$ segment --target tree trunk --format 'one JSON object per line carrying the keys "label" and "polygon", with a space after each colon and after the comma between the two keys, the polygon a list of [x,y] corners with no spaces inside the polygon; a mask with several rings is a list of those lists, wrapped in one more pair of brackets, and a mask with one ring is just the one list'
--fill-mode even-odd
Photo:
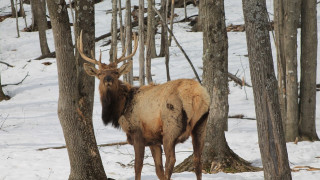
{"label": "tree trunk", "polygon": [[286,102],[286,73],[285,75],[286,69],[286,64],[284,54],[284,33],[283,35],[284,27],[284,12],[283,1],[281,0],[279,1],[274,1],[274,24],[275,38],[275,42],[277,53],[277,57],[278,83],[278,87],[279,101],[281,112],[282,123],[285,133],[286,127],[286,109],[287,111]]}
{"label": "tree trunk", "polygon": [[[174,6],[175,0],[171,0],[171,4],[170,19],[170,29],[173,33],[173,26],[174,12]],[[172,36],[170,33],[169,38],[168,45],[171,46]]]}
{"label": "tree trunk", "polygon": [[47,9],[43,9],[44,0],[31,0],[31,5],[33,10],[34,8],[34,16],[36,17],[35,19],[39,33],[40,46],[42,55],[45,55],[50,53],[50,51],[48,45],[46,36],[47,24],[47,20],[45,10]]}
{"label": "tree trunk", "polygon": [[1,77],[1,71],[0,73],[0,102],[4,100],[8,100],[11,98],[9,96],[5,95],[2,88]]}
{"label": "tree trunk", "polygon": [[264,179],[268,180],[271,179],[280,179],[282,180],[291,179],[291,175],[285,141],[281,119],[281,114],[279,106],[278,94],[275,90],[277,87],[277,81],[274,72],[270,39],[268,29],[269,24],[268,22],[266,5],[265,0],[243,0],[243,8],[247,41],[250,68],[254,97],[257,122],[259,143],[260,150],[264,172]]}
{"label": "tree trunk", "polygon": [[[132,29],[131,8],[131,0],[126,0],[126,27],[126,35],[127,51],[127,55],[131,54],[132,52]],[[133,85],[133,67],[132,65],[131,70],[128,74],[126,74],[125,78],[128,80],[126,81],[132,85]],[[131,58],[128,61],[133,59]]]}
{"label": "tree trunk", "polygon": [[[64,0],[57,1],[49,0],[48,5],[54,37],[58,72],[59,90],[58,115],[63,131],[67,147],[70,162],[71,170],[69,177],[70,180],[77,179],[77,180],[94,179],[107,179],[101,161],[95,140],[92,124],[92,105],[93,101],[92,96],[93,91],[90,86],[90,79],[85,80],[87,76],[84,77],[81,69],[77,68],[81,65],[76,63],[74,54],[71,34],[71,30],[69,24],[69,19],[66,4]],[[78,6],[82,6],[87,5],[88,9],[80,8],[81,15],[77,15],[77,19],[82,20],[83,17],[94,15],[93,3],[91,4],[87,2],[78,1]],[[89,52],[89,48],[95,46],[91,43],[94,42],[94,33],[89,34],[85,32],[84,35],[85,42],[84,47],[86,48],[85,53]],[[93,27],[89,28],[86,27],[85,31],[89,31]],[[82,22],[77,27],[82,28]],[[92,19],[89,23],[95,23]],[[79,4],[80,2],[84,4]]]}
{"label": "tree trunk", "polygon": [[[225,136],[224,131],[228,117],[228,112],[229,108],[228,101],[228,42],[226,27],[225,23],[224,2],[223,0],[205,0],[201,2],[204,4],[201,14],[202,13],[204,17],[203,26],[203,68],[203,84],[207,89],[212,99],[209,114],[207,126],[205,143],[202,157],[203,165],[203,170],[210,173],[225,172],[229,172],[233,173],[237,172],[254,171],[260,170],[261,169],[250,166],[250,163],[244,160],[234,153],[228,146]],[[192,158],[191,156],[175,168],[177,172],[192,170]]]}
{"label": "tree trunk", "polygon": [[151,66],[151,58],[153,58],[156,56],[155,47],[155,36],[154,27],[154,23],[155,17],[154,19],[155,14],[152,8],[152,7],[154,4],[155,3],[154,0],[148,0],[148,21],[147,26],[148,24],[147,31],[147,45],[146,64],[146,77],[148,84],[152,83]]}
{"label": "tree trunk", "polygon": [[12,18],[15,18],[16,16],[16,12],[14,0],[10,0],[11,6]]}
{"label": "tree trunk", "polygon": [[111,24],[112,31],[111,29],[112,35],[111,45],[110,54],[110,63],[113,62],[115,62],[117,57],[117,0],[112,0],[112,26]]}
{"label": "tree trunk", "polygon": [[145,85],[145,67],[144,63],[145,59],[144,52],[145,47],[144,44],[144,0],[139,0],[139,80],[140,86]]}
{"label": "tree trunk", "polygon": [[[167,33],[166,26],[163,25],[163,23],[161,23],[161,39],[160,50],[159,57],[163,57],[165,56],[166,46],[166,40],[168,37]],[[161,3],[161,16],[165,19],[163,20],[167,21],[166,18],[167,20],[166,4],[167,1],[166,0],[162,0]]]}
{"label": "tree trunk", "polygon": [[[148,24],[147,31],[147,36],[148,38],[150,33],[150,47],[149,45],[147,46],[151,48],[150,49],[151,58],[155,58],[157,57],[155,43],[155,24],[156,22],[155,17],[155,13],[152,8],[155,4],[155,0],[148,0],[148,17],[147,22],[148,20],[147,26]],[[149,44],[148,41],[147,44]]]}
{"label": "tree trunk", "polygon": [[123,53],[125,49],[125,32],[122,19],[122,13],[121,0],[118,1],[119,3],[118,2],[119,6],[118,4],[119,15],[120,31],[120,39]]}
{"label": "tree trunk", "polygon": [[317,13],[316,9],[317,5],[317,0],[309,0],[307,1],[302,1],[301,16],[301,69],[300,92],[300,104],[299,135],[302,140],[307,140],[312,141],[319,140],[316,131],[316,80],[317,58],[317,20]]}
{"label": "tree trunk", "polygon": [[287,102],[286,119],[286,142],[293,142],[299,136],[298,131],[298,93],[297,70],[297,30],[299,22],[300,10],[300,6],[301,0],[285,0],[284,7],[284,15],[285,20],[284,27],[284,53],[286,64],[286,98]]}
{"label": "tree trunk", "polygon": [[[164,27],[165,39],[165,61],[166,71],[167,81],[170,81],[171,80],[170,75],[169,61],[170,59],[169,53],[169,49],[168,32],[168,26],[167,26]],[[166,15],[165,18],[165,22],[166,26],[168,23],[167,20],[168,10],[169,0],[166,0],[165,15]]]}

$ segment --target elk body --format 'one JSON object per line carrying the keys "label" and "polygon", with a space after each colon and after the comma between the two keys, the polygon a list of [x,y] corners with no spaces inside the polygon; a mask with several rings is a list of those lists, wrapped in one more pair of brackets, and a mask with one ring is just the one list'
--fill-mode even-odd
{"label": "elk body", "polygon": [[[210,103],[210,99],[206,89],[197,82],[189,79],[181,79],[169,82],[159,85],[150,85],[139,87],[133,87],[119,80],[120,76],[130,71],[132,65],[132,61],[127,62],[119,68],[116,67],[118,63],[133,56],[137,48],[137,37],[135,36],[135,51],[130,55],[124,58],[124,54],[115,62],[108,64],[101,63],[101,52],[99,61],[90,58],[83,54],[82,45],[82,34],[78,40],[78,48],[81,55],[84,59],[98,65],[99,69],[85,63],[84,68],[88,75],[97,77],[100,81],[99,88],[101,104],[102,104],[102,117],[104,124],[112,123],[113,127],[120,128],[126,133],[128,142],[134,146],[135,156],[135,179],[140,180],[144,156],[145,146],[149,146],[155,163],[156,173],[160,180],[169,180],[172,174],[174,165],[176,160],[175,155],[175,145],[185,141],[191,134],[194,152],[194,160],[195,172],[198,180],[202,178],[202,173],[201,155],[204,143],[205,129]],[[162,144],[166,157],[165,170],[164,172],[162,161],[162,150],[161,146]]]}

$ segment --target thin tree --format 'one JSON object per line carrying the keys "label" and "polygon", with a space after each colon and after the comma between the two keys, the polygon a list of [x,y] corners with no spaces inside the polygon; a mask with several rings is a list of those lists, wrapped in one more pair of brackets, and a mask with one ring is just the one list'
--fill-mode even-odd
{"label": "thin tree", "polygon": [[148,0],[148,10],[147,29],[147,42],[146,65],[146,77],[148,84],[152,83],[151,66],[151,58],[153,58],[156,56],[155,45],[155,37],[154,26],[155,14],[152,8],[155,2],[154,0]]}
{"label": "thin tree", "polygon": [[272,55],[271,46],[268,28],[269,26],[266,4],[265,0],[243,0],[243,10],[244,16],[248,51],[250,68],[254,97],[257,122],[259,144],[263,167],[264,169],[264,179],[268,180],[271,179],[279,179],[284,180],[291,179],[291,173],[289,165],[287,152],[281,119],[281,113],[279,107],[278,93],[274,90],[277,89],[277,81],[275,76]]}
{"label": "thin tree", "polygon": [[15,18],[16,16],[16,10],[14,0],[10,0],[11,5],[11,9],[12,17]]}
{"label": "thin tree", "polygon": [[[66,2],[63,0],[59,1],[49,0],[48,5],[49,13],[51,18],[52,28],[54,36],[58,72],[59,90],[58,111],[58,115],[63,131],[68,152],[71,169],[69,177],[70,180],[101,179],[108,179],[104,171],[97,146],[95,141],[91,118],[92,112],[91,110],[93,101],[91,93],[90,85],[94,86],[88,78],[87,82],[84,77],[77,78],[83,74],[79,68],[80,62],[76,62],[73,50],[71,31],[69,24],[69,20]],[[80,6],[79,11],[87,9],[86,11],[80,13],[83,15],[76,15],[76,18],[81,21],[88,16],[93,17],[94,13],[94,3],[92,2],[79,0],[77,6]],[[92,26],[90,23],[94,23],[94,18],[89,22],[83,22],[90,24],[90,27],[85,26],[85,32],[84,36],[86,49],[85,53],[89,53],[89,48],[95,47],[92,43],[94,40],[94,33],[89,33]],[[80,23],[76,26],[79,28],[84,28],[84,24]],[[83,8],[85,6],[88,8]]]}
{"label": "thin tree", "polygon": [[[161,23],[161,37],[160,50],[159,57],[164,57],[166,54],[166,46],[168,38],[168,36],[167,27],[162,24],[164,23]],[[161,3],[161,16],[164,17],[165,22],[167,25],[167,15],[168,13],[166,8],[167,6],[167,0],[162,0]]]}
{"label": "thin tree", "polygon": [[286,93],[287,99],[286,97],[287,102],[286,119],[286,142],[294,142],[299,135],[298,132],[298,94],[297,71],[297,30],[299,22],[301,2],[300,0],[285,0],[284,12],[285,16],[284,31],[284,53],[286,64]]}
{"label": "thin tree", "polygon": [[[131,0],[126,0],[126,9],[125,24],[126,29],[125,31],[126,33],[127,55],[130,55],[132,52],[132,25],[131,8]],[[133,85],[133,65],[130,72],[123,77],[127,79],[126,81],[132,85]],[[131,58],[127,60],[129,61],[133,59]]]}
{"label": "thin tree", "polygon": [[122,17],[122,13],[121,0],[118,0],[119,4],[118,2],[118,8],[119,14],[118,12],[119,17],[120,29],[120,39],[123,53],[125,49],[125,30],[123,24]]}
{"label": "thin tree", "polygon": [[[226,27],[225,23],[224,2],[223,0],[205,0],[201,2],[204,4],[201,14],[203,14],[203,55],[203,83],[211,96],[211,103],[208,120],[206,131],[206,138],[202,157],[203,165],[202,169],[209,173],[226,172],[233,172],[256,171],[260,169],[253,167],[246,161],[241,158],[231,150],[227,143],[224,132],[228,115],[229,108],[228,101],[228,41]],[[192,170],[192,156],[191,156],[175,168],[177,172]]]}
{"label": "thin tree", "polygon": [[139,45],[139,80],[140,86],[145,85],[145,67],[144,62],[145,64],[144,48],[145,50],[144,41],[144,0],[139,0],[139,40],[140,38]]}
{"label": "thin tree", "polygon": [[16,12],[15,10],[16,15],[15,13],[16,23],[17,36],[19,39],[20,35],[19,30],[18,15],[17,6],[17,3],[18,5],[17,0],[15,0],[15,6]]}
{"label": "thin tree", "polygon": [[278,87],[279,101],[281,112],[282,122],[284,130],[285,132],[286,128],[286,109],[287,111],[286,102],[286,73],[285,75],[286,69],[286,64],[284,54],[284,32],[283,34],[284,28],[284,14],[283,1],[281,0],[279,1],[274,1],[274,24],[275,38],[275,42],[277,53],[277,69]]}
{"label": "thin tree", "polygon": [[46,55],[50,53],[50,50],[48,46],[46,34],[47,26],[46,9],[43,9],[43,4],[45,0],[31,0],[31,5],[34,10],[33,12],[35,13],[34,15],[35,19],[37,26],[37,27],[39,34],[40,47],[42,55]]}
{"label": "thin tree", "polygon": [[[174,14],[175,0],[171,0],[171,4],[170,19],[170,29],[173,33],[173,24]],[[172,36],[170,33],[169,37],[169,41],[168,42],[169,46],[171,46]]]}
{"label": "thin tree", "polygon": [[316,124],[316,86],[317,52],[317,47],[318,42],[317,31],[317,0],[309,0],[307,1],[302,1],[301,16],[301,69],[300,92],[300,104],[299,135],[302,140],[308,140],[312,141],[319,140],[318,135],[317,137],[315,122]]}
{"label": "thin tree", "polygon": [[111,27],[112,37],[111,41],[110,58],[110,62],[115,62],[117,53],[117,0],[112,0],[112,18]]}

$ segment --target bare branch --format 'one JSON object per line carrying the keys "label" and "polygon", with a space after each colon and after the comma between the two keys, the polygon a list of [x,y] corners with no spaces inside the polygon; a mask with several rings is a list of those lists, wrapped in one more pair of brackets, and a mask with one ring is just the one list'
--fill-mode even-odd
{"label": "bare branch", "polygon": [[26,76],[19,82],[14,84],[6,84],[0,85],[3,87],[10,85],[18,85],[22,83],[29,75],[29,71]]}
{"label": "bare branch", "polygon": [[14,67],[14,66],[2,61],[0,61],[0,63],[7,65],[9,67]]}
{"label": "bare branch", "polygon": [[[114,146],[116,146],[125,145],[129,143],[127,142],[118,142],[117,143],[113,143],[101,144],[97,146],[99,147]],[[54,147],[40,148],[36,150],[41,151],[51,149],[63,149],[67,147],[64,145],[62,146]]]}

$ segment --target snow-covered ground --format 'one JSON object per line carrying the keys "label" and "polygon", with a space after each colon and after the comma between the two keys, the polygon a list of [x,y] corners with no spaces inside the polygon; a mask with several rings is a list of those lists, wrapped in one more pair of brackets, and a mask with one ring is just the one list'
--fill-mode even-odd
{"label": "snow-covered ground", "polygon": [[[39,61],[33,59],[41,55],[37,32],[22,32],[21,30],[25,27],[23,19],[19,18],[20,39],[18,38],[15,26],[15,19],[9,18],[0,23],[0,60],[12,64],[13,69],[0,63],[2,84],[17,83],[27,75],[29,75],[21,85],[4,87],[5,93],[11,96],[11,100],[0,102],[0,179],[12,180],[19,179],[49,179],[56,180],[68,178],[70,169],[66,149],[53,149],[41,151],[36,149],[65,145],[64,138],[57,114],[58,86],[56,60],[49,58]],[[229,119],[229,130],[226,134],[228,144],[236,153],[256,166],[262,167],[257,134],[256,122],[251,120]],[[133,166],[134,154],[133,147],[129,145],[122,146],[101,147],[100,151],[105,170],[108,176],[117,179],[134,179],[134,171]],[[245,78],[247,82],[251,83],[248,61],[247,55],[245,32],[240,32],[228,32],[229,42],[229,72]],[[190,32],[190,27],[185,23],[175,23],[174,28],[175,35],[193,62],[199,74],[202,75],[202,34]],[[297,166],[310,166],[320,168],[320,142],[301,142],[297,144],[287,143],[291,169]],[[251,87],[241,88],[230,81],[229,85],[230,89],[229,102],[230,108],[229,115],[243,114],[247,117],[255,117],[254,101]],[[98,144],[117,142],[126,140],[125,134],[121,131],[108,126],[104,126],[101,120],[101,108],[98,91],[96,87],[95,101],[93,117],[95,132]],[[194,74],[177,46],[173,43],[170,49],[170,66],[172,79],[185,78],[194,78]],[[106,0],[96,5],[96,37],[110,31],[110,20],[111,14],[105,14],[106,10],[111,9],[111,1]],[[241,1],[225,0],[226,18],[227,24],[243,24]],[[214,174],[204,174],[202,179],[229,179],[248,180],[263,179],[263,171],[231,174],[222,173]],[[156,83],[163,83],[166,79],[164,62],[163,58],[152,59],[152,73],[156,75],[153,78]],[[146,149],[145,163],[142,174],[142,179],[157,179],[149,149]],[[191,142],[189,139],[186,143],[177,145],[176,151],[177,157],[176,165],[181,162],[193,152]],[[320,171],[310,171],[303,170],[296,172],[292,172],[293,179],[300,180],[312,180],[320,179]],[[178,180],[195,179],[195,174],[188,172],[173,174],[172,179]],[[10,0],[0,0],[0,15],[10,14]],[[96,51],[102,50],[104,62],[108,62],[109,47],[100,47],[103,41],[96,43]],[[320,136],[320,96],[317,92],[317,131]],[[52,30],[47,30],[48,43],[51,51],[54,51],[54,46]],[[31,22],[30,5],[25,5],[28,26]],[[134,74],[138,76],[138,55],[135,55]],[[188,6],[188,15],[196,14],[197,10],[192,6]],[[177,9],[178,16],[176,20],[184,18],[183,9]],[[267,0],[269,10],[271,18],[273,13],[271,0]],[[132,0],[133,5],[137,5],[138,0]],[[49,66],[42,64],[44,62],[52,62]],[[275,58],[275,50],[273,44],[273,55]],[[320,71],[320,65],[318,65],[318,78]],[[159,43],[159,35],[156,42]],[[316,83],[320,83],[319,77]]]}

